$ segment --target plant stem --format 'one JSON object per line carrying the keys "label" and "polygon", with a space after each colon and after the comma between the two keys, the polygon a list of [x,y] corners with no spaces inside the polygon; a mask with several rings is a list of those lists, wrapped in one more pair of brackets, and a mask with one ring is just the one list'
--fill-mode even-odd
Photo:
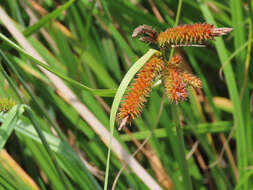
{"label": "plant stem", "polygon": [[[181,12],[183,0],[179,0],[177,8],[177,12],[176,19],[174,25],[175,28],[178,24],[179,22],[179,19]],[[171,50],[170,54],[169,59],[173,56],[175,50],[174,46]]]}
{"label": "plant stem", "polygon": [[185,152],[185,147],[183,135],[183,130],[180,124],[179,117],[179,110],[177,105],[173,104],[172,103],[173,119],[176,125],[177,138],[178,142],[179,154],[179,168],[180,168],[183,179],[183,181],[185,189],[189,190],[193,190],[192,182],[190,176],[187,163]]}

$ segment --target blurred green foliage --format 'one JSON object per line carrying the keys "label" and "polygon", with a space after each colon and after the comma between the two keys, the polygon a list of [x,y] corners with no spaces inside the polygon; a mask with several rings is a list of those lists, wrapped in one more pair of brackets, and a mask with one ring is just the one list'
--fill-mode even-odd
{"label": "blurred green foliage", "polygon": [[[66,84],[102,125],[109,131],[110,108],[112,104],[114,95],[123,78],[133,64],[149,50],[150,46],[130,37],[133,29],[139,25],[146,24],[155,28],[158,32],[174,26],[178,12],[179,24],[206,22],[219,27],[230,27],[234,30],[228,35],[207,44],[205,48],[195,47],[184,47],[174,50],[184,58],[185,67],[200,77],[204,88],[197,91],[190,89],[190,98],[182,104],[172,105],[163,95],[163,90],[159,85],[154,88],[141,117],[136,120],[129,129],[129,133],[115,131],[114,134],[126,151],[132,154],[144,139],[150,136],[148,142],[136,156],[137,160],[162,188],[171,190],[171,181],[175,189],[191,189],[183,177],[186,168],[182,167],[182,153],[187,155],[186,163],[189,171],[188,175],[194,189],[237,189],[244,190],[253,189],[252,165],[253,161],[252,96],[253,83],[252,50],[252,40],[253,1],[225,0],[195,0],[182,1],[182,7],[178,10],[178,1],[166,0],[133,1],[123,0],[118,1],[108,0],[78,0],[74,1],[56,0],[35,1],[31,0],[2,1],[0,6],[12,20],[17,28],[48,64],[46,68],[64,80]],[[0,10],[0,31],[1,35],[0,52],[1,69],[0,76],[0,96],[14,99],[24,110],[14,107],[9,113],[0,113],[1,128],[0,138],[4,147],[36,184],[41,189],[102,189],[104,185],[104,174],[106,167],[107,146],[90,123],[80,117],[77,110],[55,86],[55,81],[51,81],[38,67],[41,62],[35,59],[34,55],[19,48],[13,34],[9,32]],[[0,165],[0,189],[37,189],[30,183],[26,183],[19,174],[16,167],[10,167],[15,172],[11,172],[2,161]],[[150,189],[144,180],[126,168],[117,181],[116,189]],[[117,173],[122,167],[122,161],[112,153],[107,189],[111,189]],[[185,137],[179,141],[176,131],[180,127]],[[184,142],[186,148],[181,152],[180,143]]]}

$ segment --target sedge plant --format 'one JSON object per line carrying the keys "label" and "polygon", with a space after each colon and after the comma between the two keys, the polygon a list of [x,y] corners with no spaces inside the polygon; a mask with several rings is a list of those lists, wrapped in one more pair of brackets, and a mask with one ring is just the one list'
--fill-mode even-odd
{"label": "sedge plant", "polygon": [[[233,29],[231,28],[216,28],[214,25],[205,23],[194,24],[182,25],[171,28],[159,33],[150,26],[142,25],[136,28],[133,32],[132,37],[139,37],[139,40],[145,43],[156,45],[159,50],[154,53],[140,66],[140,70],[134,80],[130,85],[129,89],[121,102],[117,116],[117,118],[120,124],[118,130],[120,130],[127,124],[131,125],[132,121],[141,114],[142,110],[147,99],[151,92],[153,86],[157,80],[161,79],[167,96],[170,101],[173,105],[174,111],[174,120],[177,127],[177,138],[179,150],[179,165],[185,186],[188,189],[193,189],[189,173],[185,156],[185,149],[183,137],[183,132],[180,126],[179,115],[177,104],[186,100],[189,95],[187,88],[190,86],[194,88],[202,88],[202,81],[196,76],[190,73],[185,70],[182,63],[183,59],[181,56],[175,55],[173,57],[175,47],[189,46],[204,47],[206,42],[210,40],[214,40],[214,37],[225,35]],[[131,82],[126,80],[128,73],[124,78],[117,92],[115,97],[121,97],[126,90],[125,83]],[[119,101],[114,101],[112,108],[118,107]],[[169,60],[168,58],[168,49],[171,49]],[[111,116],[117,113],[112,112]],[[109,124],[113,126],[114,122]],[[112,116],[110,121],[113,121]]]}
{"label": "sedge plant", "polygon": [[118,114],[118,119],[121,124],[119,130],[127,123],[131,124],[132,121],[141,114],[144,105],[152,89],[153,84],[159,79],[161,79],[168,99],[173,103],[179,103],[185,100],[188,96],[187,87],[191,86],[195,88],[201,88],[202,86],[201,80],[196,76],[186,71],[182,66],[182,56],[175,55],[167,61],[168,49],[175,47],[190,46],[205,47],[205,42],[212,40],[216,37],[224,35],[231,31],[231,28],[215,28],[214,25],[205,23],[198,23],[196,24],[192,24],[182,25],[171,28],[169,28],[163,32],[157,33],[151,26],[143,25],[136,28],[133,32],[132,37],[139,37],[139,40],[145,43],[153,44],[157,45],[160,51],[155,54],[150,58],[139,72],[130,86],[130,89],[125,96],[121,104]]}

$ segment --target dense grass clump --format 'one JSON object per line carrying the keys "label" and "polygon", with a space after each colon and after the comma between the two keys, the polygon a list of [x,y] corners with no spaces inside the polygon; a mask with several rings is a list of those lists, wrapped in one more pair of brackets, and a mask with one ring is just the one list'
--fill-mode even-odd
{"label": "dense grass clump", "polygon": [[[253,2],[232,0],[228,1],[181,1],[138,1],[52,0],[40,1],[30,0],[1,1],[0,8],[0,82],[1,109],[0,114],[0,174],[0,189],[83,189],[87,190],[102,189],[171,189],[246,190],[253,189],[253,162],[252,97],[253,80],[252,57]],[[114,129],[120,125],[117,118],[121,121],[126,118],[131,120],[131,126],[127,124],[120,132]],[[129,84],[136,85],[138,89],[128,88]]]}

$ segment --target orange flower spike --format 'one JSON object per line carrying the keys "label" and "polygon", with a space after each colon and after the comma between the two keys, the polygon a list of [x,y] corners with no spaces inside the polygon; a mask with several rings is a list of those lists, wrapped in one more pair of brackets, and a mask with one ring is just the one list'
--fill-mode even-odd
{"label": "orange flower spike", "polygon": [[202,84],[199,78],[194,75],[182,70],[181,66],[182,60],[181,56],[176,55],[171,58],[166,64],[163,74],[163,84],[165,88],[166,93],[168,97],[171,102],[175,102],[177,103],[184,100],[188,97],[187,86],[189,85],[195,88],[201,88]]}
{"label": "orange flower spike", "polygon": [[158,35],[156,40],[160,48],[166,48],[174,46],[184,46],[198,44],[202,45],[201,44],[206,41],[215,39],[214,38],[214,37],[224,35],[231,31],[233,29],[231,28],[215,28],[214,25],[209,24],[205,23],[196,23],[198,24],[183,25],[167,29],[166,31],[162,32]]}
{"label": "orange flower spike", "polygon": [[129,91],[122,102],[121,106],[119,110],[118,117],[119,121],[122,122],[127,120],[128,123],[132,123],[130,122],[135,119],[134,118],[139,116],[141,112],[145,102],[147,101],[146,99],[149,95],[151,91],[152,86],[154,83],[156,78],[160,73],[163,70],[164,66],[161,53],[157,53],[146,63],[137,75],[136,79],[133,82]]}
{"label": "orange flower spike", "polygon": [[186,90],[186,85],[184,82],[183,78],[180,73],[179,69],[175,67],[168,66],[164,71],[163,76],[163,84],[165,88],[166,93],[168,97],[171,102],[176,102],[176,103],[180,102],[184,100],[188,97],[187,88]]}
{"label": "orange flower spike", "polygon": [[175,102],[177,103],[187,98],[188,96],[186,85],[184,82],[183,77],[181,74],[180,66],[182,61],[182,60],[181,56],[176,56],[178,55],[174,56],[166,63],[165,68],[162,74],[163,78],[163,84],[165,88],[166,93],[168,97],[171,102]]}
{"label": "orange flower spike", "polygon": [[195,88],[200,88],[202,87],[202,83],[200,79],[194,75],[186,72],[183,72],[182,75],[184,79],[184,81],[186,84],[191,86]]}

